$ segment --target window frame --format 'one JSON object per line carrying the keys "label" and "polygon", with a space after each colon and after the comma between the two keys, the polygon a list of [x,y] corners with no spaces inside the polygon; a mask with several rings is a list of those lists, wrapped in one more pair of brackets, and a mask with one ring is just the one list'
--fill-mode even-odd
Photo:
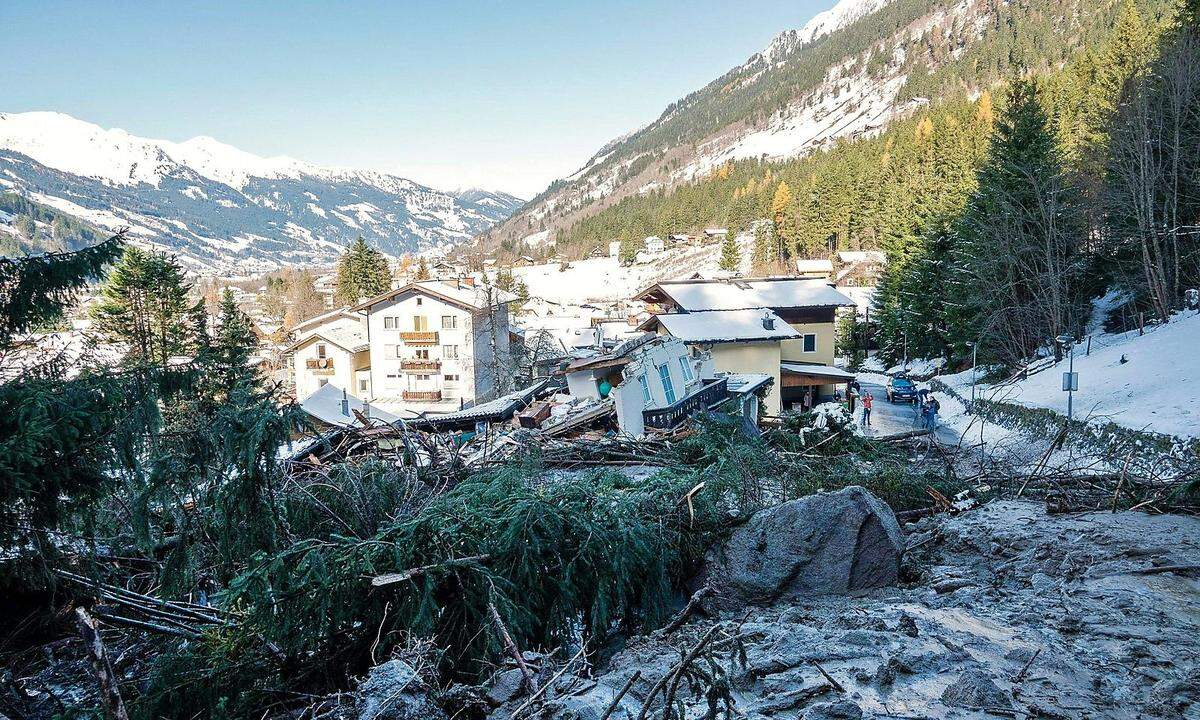
{"label": "window frame", "polygon": [[[802,337],[802,352],[807,353],[813,353],[817,352],[817,333],[805,333]],[[812,346],[809,350],[809,345],[810,337]]]}
{"label": "window frame", "polygon": [[687,355],[679,356],[679,363],[685,384],[695,381],[695,374],[691,366]]}
{"label": "window frame", "polygon": [[663,386],[664,395],[668,405],[673,405],[677,400],[672,380],[670,374],[670,366],[665,364],[657,366],[660,380]]}

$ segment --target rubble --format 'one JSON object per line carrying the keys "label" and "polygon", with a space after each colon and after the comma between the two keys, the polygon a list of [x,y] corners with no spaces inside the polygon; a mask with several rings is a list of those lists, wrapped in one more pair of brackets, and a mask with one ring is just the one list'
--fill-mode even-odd
{"label": "rubble", "polygon": [[[792,596],[768,606],[728,612],[710,621],[694,617],[674,631],[633,638],[587,677],[567,675],[546,693],[536,718],[599,718],[627,684],[631,685],[608,717],[619,720],[664,716],[662,696],[649,698],[652,689],[702,637],[711,636],[705,661],[714,686],[699,680],[690,691],[681,686],[675,699],[689,718],[705,717],[715,688],[727,687],[735,718],[967,718],[1022,717],[1083,718],[1200,717],[1200,522],[1193,517],[1101,512],[1049,516],[1040,502],[994,501],[971,511],[924,518],[910,525],[900,587],[874,588],[859,595]],[[489,717],[505,720],[522,699],[496,706]],[[939,593],[937,587],[952,577],[958,586]]]}

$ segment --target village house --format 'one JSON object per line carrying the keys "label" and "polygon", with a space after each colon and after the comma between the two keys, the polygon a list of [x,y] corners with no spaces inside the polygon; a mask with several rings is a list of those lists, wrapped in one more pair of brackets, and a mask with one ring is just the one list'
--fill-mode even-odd
{"label": "village house", "polygon": [[[699,349],[712,349],[718,369],[733,372],[768,372],[778,389],[767,395],[767,410],[774,412],[796,406],[810,405],[834,397],[837,385],[851,381],[854,376],[833,366],[837,309],[854,306],[854,302],[825,281],[790,278],[750,278],[722,280],[696,279],[658,282],[633,298],[647,303],[654,317],[642,324],[643,329],[676,336]],[[689,319],[680,316],[702,313],[701,317]]]}
{"label": "village house", "polygon": [[366,402],[397,414],[416,412],[448,412],[491,399],[509,390],[516,368],[511,346],[507,305],[515,296],[489,286],[477,286],[469,280],[431,281],[412,282],[369,299],[351,308],[341,308],[303,322],[294,328],[295,341],[290,348],[296,397],[301,402],[329,383],[347,392],[357,402]]}
{"label": "village house", "polygon": [[362,397],[368,397],[370,390],[370,361],[364,316],[343,307],[306,320],[293,328],[293,335],[296,339],[286,352],[291,355],[296,400],[302,402],[329,384]]}
{"label": "village house", "polygon": [[658,254],[665,251],[665,244],[661,237],[657,236],[651,236],[644,239],[644,248],[647,253],[652,254]]}
{"label": "village house", "polygon": [[[640,438],[649,431],[670,429],[694,414],[712,409],[730,399],[730,378],[716,372],[711,356],[704,353],[693,353],[678,339],[644,333],[621,343],[610,350],[574,360],[565,370],[568,392],[573,401],[583,404],[573,412],[575,416],[585,418],[603,411],[611,405],[619,431]],[[752,419],[757,417],[757,393],[769,384],[765,377],[739,378],[733,381],[742,393],[739,397],[753,399],[743,401]],[[567,416],[562,422],[572,422],[571,416]]]}
{"label": "village house", "polygon": [[825,258],[812,259],[798,258],[796,261],[796,272],[799,277],[807,279],[818,279],[827,280],[833,275],[834,269],[832,260]]}
{"label": "village house", "polygon": [[839,285],[854,286],[876,286],[887,265],[887,259],[885,253],[878,251],[842,251],[837,253],[838,268],[835,280]]}
{"label": "village house", "polygon": [[621,249],[621,241],[617,240],[613,240],[608,243],[608,255],[613,258],[619,257]]}
{"label": "village house", "polygon": [[365,314],[370,360],[370,402],[391,411],[448,412],[491,399],[509,391],[515,368],[510,346],[508,303],[516,299],[511,293],[465,280],[412,282],[363,301],[351,310]]}

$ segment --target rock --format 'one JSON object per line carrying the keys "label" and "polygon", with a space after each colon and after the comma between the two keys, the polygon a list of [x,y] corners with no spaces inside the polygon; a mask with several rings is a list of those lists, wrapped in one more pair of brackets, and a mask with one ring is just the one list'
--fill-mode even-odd
{"label": "rock", "polygon": [[511,700],[521,693],[524,682],[523,672],[517,667],[509,670],[501,671],[494,676],[493,681],[487,692],[487,698],[498,706]]}
{"label": "rock", "polygon": [[862,720],[862,709],[856,704],[848,700],[839,700],[831,702],[816,704],[806,710],[802,716],[804,720]]}
{"label": "rock", "polygon": [[446,717],[429,696],[429,687],[413,667],[400,659],[394,659],[371,668],[367,678],[358,688],[357,712],[359,720],[440,720]]}
{"label": "rock", "polygon": [[914,638],[919,637],[919,629],[914,619],[906,613],[902,613],[899,618],[898,629],[901,633],[909,637]]}
{"label": "rock", "polygon": [[716,591],[716,603],[725,610],[753,605],[763,605],[822,595],[842,594],[890,585],[897,581],[904,539],[891,508],[862,488],[854,485],[837,492],[810,496],[764,509],[709,554],[698,582],[710,584]]}
{"label": "rock", "polygon": [[996,684],[992,676],[982,670],[974,669],[965,672],[943,692],[941,699],[944,704],[952,706],[972,708],[1011,708],[1011,700]]}

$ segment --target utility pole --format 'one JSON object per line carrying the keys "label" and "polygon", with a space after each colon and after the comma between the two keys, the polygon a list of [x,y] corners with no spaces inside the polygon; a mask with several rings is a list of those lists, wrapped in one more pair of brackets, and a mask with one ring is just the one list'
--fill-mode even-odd
{"label": "utility pole", "polygon": [[972,412],[976,399],[976,377],[977,359],[978,341],[968,341],[967,344],[973,350],[972,355],[972,379],[971,394]]}

